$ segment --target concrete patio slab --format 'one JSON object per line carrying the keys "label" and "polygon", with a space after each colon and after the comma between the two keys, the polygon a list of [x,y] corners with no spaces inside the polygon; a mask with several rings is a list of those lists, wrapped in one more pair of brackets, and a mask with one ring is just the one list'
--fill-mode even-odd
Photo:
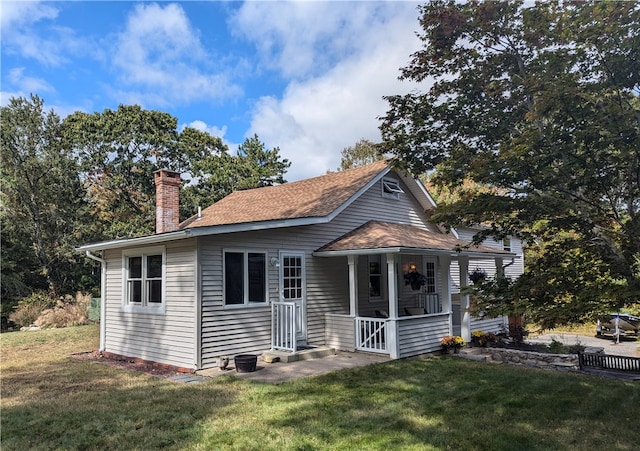
{"label": "concrete patio slab", "polygon": [[339,370],[381,363],[390,361],[389,356],[367,353],[343,352],[339,351],[335,354],[316,359],[300,360],[292,362],[284,362],[266,363],[259,358],[256,371],[245,373],[236,372],[231,363],[228,367],[232,369],[222,370],[215,368],[198,371],[197,375],[205,377],[216,377],[226,375],[232,375],[236,377],[260,382],[276,384],[303,377],[310,377]]}

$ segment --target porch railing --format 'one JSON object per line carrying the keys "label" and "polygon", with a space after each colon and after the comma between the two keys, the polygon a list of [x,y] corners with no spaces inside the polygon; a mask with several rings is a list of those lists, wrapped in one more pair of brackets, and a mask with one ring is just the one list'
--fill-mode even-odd
{"label": "porch railing", "polygon": [[430,293],[422,292],[418,294],[418,307],[424,308],[427,314],[433,314],[442,313],[442,305],[440,301],[438,293]]}
{"label": "porch railing", "polygon": [[295,353],[297,349],[296,336],[296,304],[292,302],[274,302],[271,304],[272,316],[272,350],[289,351]]}
{"label": "porch railing", "polygon": [[386,325],[388,321],[385,319],[357,317],[356,320],[356,348],[362,351],[383,353],[387,353],[386,343],[387,329]]}

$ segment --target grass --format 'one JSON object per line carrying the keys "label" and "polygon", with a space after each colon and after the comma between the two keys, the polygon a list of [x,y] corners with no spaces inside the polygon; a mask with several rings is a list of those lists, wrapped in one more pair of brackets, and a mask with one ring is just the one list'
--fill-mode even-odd
{"label": "grass", "polygon": [[[577,325],[568,325],[548,330],[543,330],[542,333],[547,334],[570,334],[574,335],[595,336],[596,332],[596,323],[594,322],[592,323],[588,323]],[[536,326],[532,326],[532,330],[537,330]]]}
{"label": "grass", "polygon": [[227,376],[196,384],[182,384],[100,364],[70,359],[69,353],[97,348],[98,327],[87,326],[64,329],[2,334],[2,360],[1,441],[3,451],[30,449],[236,449],[240,450],[369,449],[469,450],[638,449],[637,426],[640,419],[640,383],[564,373],[491,365],[449,357],[395,361],[276,385],[262,384]]}

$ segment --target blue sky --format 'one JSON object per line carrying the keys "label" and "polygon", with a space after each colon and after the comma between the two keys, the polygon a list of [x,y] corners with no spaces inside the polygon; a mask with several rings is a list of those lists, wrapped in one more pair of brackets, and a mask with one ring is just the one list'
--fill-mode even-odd
{"label": "blue sky", "polygon": [[94,112],[117,108],[119,104],[133,104],[170,113],[178,119],[179,127],[192,126],[221,137],[234,152],[246,137],[256,133],[269,148],[279,147],[282,155],[293,163],[286,177],[289,181],[319,175],[339,167],[340,151],[363,138],[379,142],[378,118],[386,113],[387,105],[381,96],[407,93],[417,86],[398,80],[399,68],[405,66],[420,44],[415,34],[418,29],[418,3],[405,1],[247,2],[134,2],[123,1],[15,2],[2,0],[0,4],[1,50],[0,103],[6,105],[10,97],[38,95],[62,117],[76,111]]}

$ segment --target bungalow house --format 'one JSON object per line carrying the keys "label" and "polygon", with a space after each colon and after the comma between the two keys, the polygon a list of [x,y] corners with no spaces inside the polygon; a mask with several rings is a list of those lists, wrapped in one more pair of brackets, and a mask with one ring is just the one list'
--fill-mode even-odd
{"label": "bungalow house", "polygon": [[164,170],[156,172],[156,235],[90,244],[78,248],[102,264],[101,351],[192,369],[215,367],[219,357],[261,352],[272,349],[294,352],[302,346],[325,346],[340,350],[376,352],[398,359],[438,350],[440,338],[455,331],[469,340],[472,330],[498,331],[504,327],[504,320],[471,318],[467,312],[468,296],[460,296],[459,288],[466,285],[470,268],[484,267],[490,274],[521,270],[521,248],[517,240],[469,247],[469,233],[453,232],[448,235],[427,220],[426,212],[436,206],[422,183],[390,167],[385,161],[288,184],[235,192],[182,223],[178,224],[180,174]]}

